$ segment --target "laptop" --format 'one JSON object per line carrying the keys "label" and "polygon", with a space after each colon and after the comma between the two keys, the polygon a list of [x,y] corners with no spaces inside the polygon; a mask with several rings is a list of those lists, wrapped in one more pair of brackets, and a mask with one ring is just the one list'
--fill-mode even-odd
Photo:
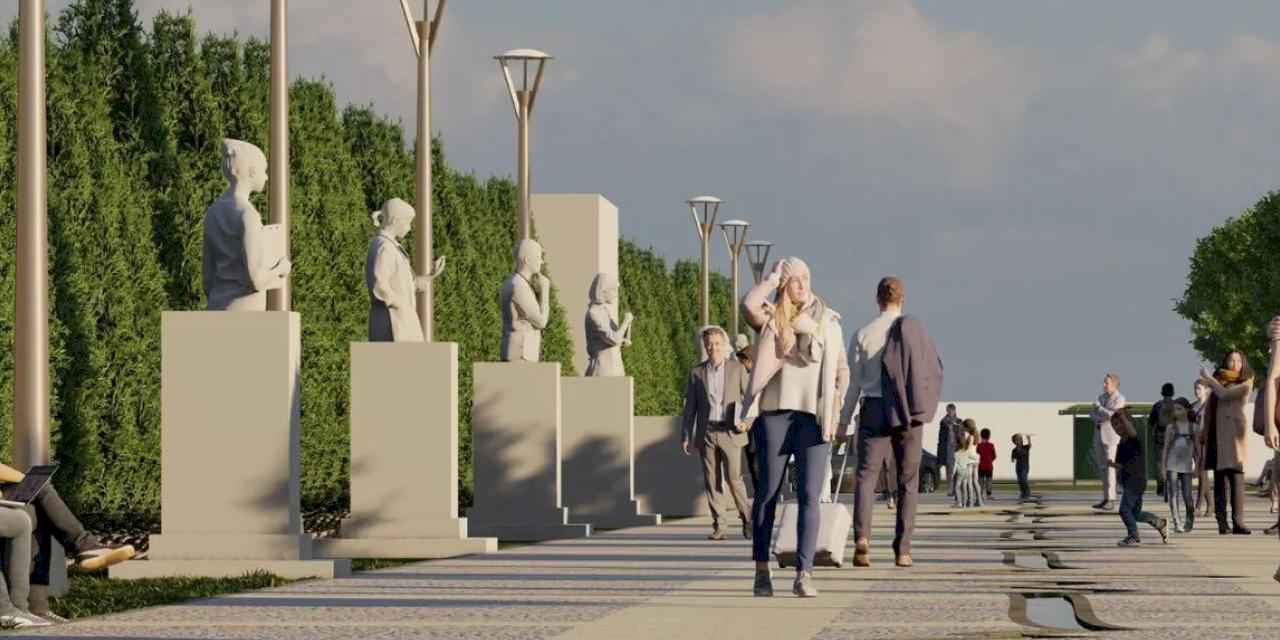
{"label": "laptop", "polygon": [[32,502],[49,483],[58,466],[59,465],[40,465],[32,467],[26,474],[22,482],[5,486],[2,491],[3,499],[0,499],[0,506],[15,508],[23,508]]}

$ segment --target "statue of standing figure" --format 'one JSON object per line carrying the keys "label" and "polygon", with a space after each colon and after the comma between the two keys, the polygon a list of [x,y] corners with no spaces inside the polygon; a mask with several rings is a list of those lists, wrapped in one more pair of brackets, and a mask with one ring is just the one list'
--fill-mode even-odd
{"label": "statue of standing figure", "polygon": [[[541,333],[549,323],[551,282],[547,276],[540,273],[543,265],[543,250],[539,243],[529,238],[519,242],[516,253],[516,271],[504,281],[500,300],[503,324],[503,330],[500,350],[502,360],[506,362],[540,362]],[[535,287],[538,292],[535,297]]]}
{"label": "statue of standing figure", "polygon": [[222,147],[222,171],[229,183],[228,189],[208,207],[204,218],[202,272],[202,278],[208,311],[266,311],[266,290],[280,288],[291,271],[291,263],[283,254],[283,241],[278,229],[264,227],[260,214],[250,200],[251,194],[264,190],[268,176],[267,158],[259,148],[249,143],[232,139],[224,139]]}
{"label": "statue of standing figure", "polygon": [[588,308],[585,319],[586,344],[589,360],[585,375],[589,377],[620,377],[626,375],[620,349],[631,344],[631,329],[634,318],[633,313],[627,312],[619,325],[617,311],[619,285],[617,276],[609,273],[597,273],[590,288]]}
{"label": "statue of standing figure", "polygon": [[442,273],[445,262],[443,257],[438,259],[431,274],[420,276],[415,274],[408,254],[400,242],[411,229],[416,211],[406,202],[398,198],[393,198],[385,202],[381,210],[370,215],[379,230],[371,241],[366,260],[366,285],[369,291],[370,307],[368,329],[370,342],[424,342],[424,336],[417,312],[416,292],[425,290],[432,280]]}

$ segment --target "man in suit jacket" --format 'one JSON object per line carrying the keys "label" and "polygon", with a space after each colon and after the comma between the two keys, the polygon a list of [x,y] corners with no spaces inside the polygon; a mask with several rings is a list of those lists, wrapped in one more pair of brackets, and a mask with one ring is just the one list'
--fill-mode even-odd
{"label": "man in suit jacket", "polygon": [[692,368],[686,387],[684,409],[682,417],[682,448],[687,456],[697,449],[702,459],[706,498],[713,518],[713,532],[707,537],[712,540],[725,540],[724,523],[727,511],[721,481],[728,486],[741,520],[744,539],[751,539],[750,508],[742,478],[742,450],[748,442],[747,421],[737,422],[738,406],[746,392],[749,375],[746,369],[730,355],[728,334],[718,326],[703,328],[701,335],[708,359]]}

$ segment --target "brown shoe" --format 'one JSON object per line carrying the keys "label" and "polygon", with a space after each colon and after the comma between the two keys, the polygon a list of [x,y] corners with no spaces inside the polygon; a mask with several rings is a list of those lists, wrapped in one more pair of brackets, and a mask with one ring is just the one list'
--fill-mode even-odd
{"label": "brown shoe", "polygon": [[135,548],[131,545],[125,545],[118,547],[102,547],[83,551],[77,554],[77,567],[84,571],[95,571],[115,565],[133,558],[136,554]]}
{"label": "brown shoe", "polygon": [[895,565],[902,568],[908,568],[913,566],[912,558],[910,554],[900,554],[896,556]]}
{"label": "brown shoe", "polygon": [[869,556],[869,542],[865,539],[857,539],[855,546],[855,552],[853,558],[853,563],[855,567],[871,567]]}
{"label": "brown shoe", "polygon": [[707,536],[708,540],[718,541],[722,541],[726,539],[726,535],[723,530],[717,529]]}

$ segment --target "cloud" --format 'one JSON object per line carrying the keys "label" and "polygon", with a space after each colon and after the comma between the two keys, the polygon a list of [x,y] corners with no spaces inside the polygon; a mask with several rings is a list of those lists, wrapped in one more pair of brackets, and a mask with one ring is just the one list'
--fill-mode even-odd
{"label": "cloud", "polygon": [[1171,110],[1187,100],[1207,96],[1251,96],[1271,102],[1280,102],[1280,44],[1259,36],[1248,34],[1235,35],[1220,47],[1213,49],[1180,48],[1166,34],[1151,34],[1137,50],[1117,52],[1112,67],[1117,77],[1115,84],[1130,95],[1140,107],[1152,110]]}
{"label": "cloud", "polygon": [[1035,91],[1035,77],[1016,51],[1000,49],[982,34],[946,30],[926,17],[909,0],[880,0],[873,2],[806,2],[793,4],[777,13],[740,18],[721,41],[722,66],[738,92],[784,108],[848,120],[865,127],[890,127],[910,135],[942,154],[953,178],[964,185],[983,186],[990,180],[995,163],[1005,152]]}

